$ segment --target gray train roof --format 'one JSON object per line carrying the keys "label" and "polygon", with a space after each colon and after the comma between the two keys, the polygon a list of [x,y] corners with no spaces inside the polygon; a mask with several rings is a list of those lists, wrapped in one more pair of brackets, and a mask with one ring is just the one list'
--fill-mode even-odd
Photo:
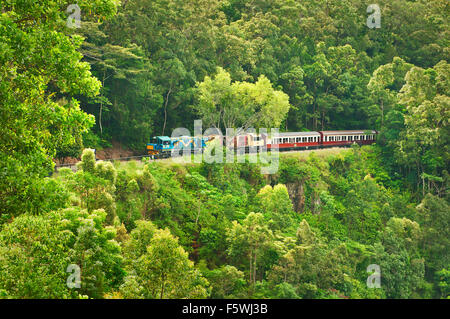
{"label": "gray train roof", "polygon": [[345,130],[343,131],[320,131],[325,135],[342,135],[361,134],[365,134],[368,132],[372,134],[376,134],[376,131],[374,130]]}
{"label": "gray train roof", "polygon": [[[282,133],[278,133],[278,137],[287,137],[304,136],[319,136],[321,135],[317,132],[280,132]],[[274,137],[273,133],[272,136],[273,137]]]}

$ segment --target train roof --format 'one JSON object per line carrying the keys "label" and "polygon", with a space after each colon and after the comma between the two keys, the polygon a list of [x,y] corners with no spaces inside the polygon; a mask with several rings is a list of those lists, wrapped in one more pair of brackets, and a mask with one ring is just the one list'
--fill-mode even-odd
{"label": "train roof", "polygon": [[337,131],[319,131],[324,135],[342,135],[361,134],[365,134],[368,132],[372,133],[370,134],[374,134],[378,133],[374,130],[342,130]]}
{"label": "train roof", "polygon": [[157,136],[154,138],[159,139],[162,141],[171,141],[171,139],[167,136]]}
{"label": "train roof", "polygon": [[[301,136],[317,136],[321,135],[317,132],[280,132],[282,133],[278,133],[278,137],[284,137]],[[272,134],[272,137],[274,137],[274,134]]]}

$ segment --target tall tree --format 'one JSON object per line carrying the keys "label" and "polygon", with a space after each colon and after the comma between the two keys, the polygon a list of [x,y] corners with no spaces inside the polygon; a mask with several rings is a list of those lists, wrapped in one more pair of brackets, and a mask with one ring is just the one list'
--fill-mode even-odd
{"label": "tall tree", "polygon": [[[1,79],[0,92],[0,118],[2,125],[0,129],[0,168],[3,176],[0,183],[0,197],[3,204],[0,209],[0,214],[14,215],[25,210],[26,204],[32,197],[32,183],[52,171],[52,160],[58,147],[77,143],[77,136],[88,129],[93,123],[93,118],[80,110],[79,103],[70,97],[77,95],[95,96],[99,93],[100,82],[92,76],[88,63],[81,62],[82,54],[77,51],[82,43],[82,38],[75,35],[71,36],[71,30],[66,27],[66,8],[72,2],[47,0],[31,3],[20,1],[1,1],[0,8],[2,13],[0,17],[0,75]],[[90,13],[99,19],[110,17],[116,12],[117,1],[113,0],[103,1],[79,1],[79,5],[86,14]],[[58,104],[55,99],[63,96],[69,97],[65,101],[60,99]]]}
{"label": "tall tree", "polygon": [[269,80],[265,77],[261,76],[256,83],[240,82],[231,83],[231,78],[228,72],[227,72],[220,67],[216,76],[212,79],[207,76],[204,81],[198,84],[198,103],[195,107],[205,123],[219,129],[236,128],[240,131],[253,127],[278,128],[284,119],[290,107],[288,96],[284,93],[273,89]]}

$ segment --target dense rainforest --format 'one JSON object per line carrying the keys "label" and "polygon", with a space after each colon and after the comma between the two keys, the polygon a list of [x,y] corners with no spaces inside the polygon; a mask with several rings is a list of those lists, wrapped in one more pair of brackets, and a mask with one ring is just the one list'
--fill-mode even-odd
{"label": "dense rainforest", "polygon": [[[355,0],[77,0],[0,0],[0,298],[450,298],[449,119],[450,112],[449,21],[449,0],[378,0],[379,17],[370,2]],[[113,162],[97,161],[93,149],[107,149],[117,142],[140,156],[152,136],[167,135],[180,126],[191,130],[199,118],[208,128],[274,127],[284,131],[374,129],[379,132],[375,145],[281,154],[276,174],[261,174],[260,163],[176,163],[170,160]],[[55,163],[69,157],[78,159],[77,169],[55,168]]]}

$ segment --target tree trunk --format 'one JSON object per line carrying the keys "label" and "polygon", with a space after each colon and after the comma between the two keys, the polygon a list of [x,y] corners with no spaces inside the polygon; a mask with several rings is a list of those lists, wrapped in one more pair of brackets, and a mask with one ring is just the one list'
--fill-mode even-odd
{"label": "tree trunk", "polygon": [[169,98],[169,97],[171,93],[172,88],[169,88],[169,90],[166,96],[166,99],[164,107],[164,122],[162,131],[162,135],[164,135],[165,131],[166,124],[167,120],[167,109]]}
{"label": "tree trunk", "polygon": [[252,266],[253,260],[252,251],[250,251],[249,258],[249,282],[251,286],[252,283]]}
{"label": "tree trunk", "polygon": [[[100,104],[99,117],[99,121],[100,135],[102,135],[102,117],[103,99],[103,93],[101,93],[100,98]],[[102,85],[102,89],[104,87],[105,77],[105,70],[103,73]],[[102,92],[101,90],[100,88],[100,92]]]}
{"label": "tree trunk", "polygon": [[253,272],[254,272],[253,277],[253,284],[256,284],[256,272],[257,262],[257,258],[256,251],[254,255],[254,259]]}
{"label": "tree trunk", "polygon": [[164,294],[165,282],[164,278],[164,274],[161,275],[162,283],[161,288],[160,299],[163,299]]}

